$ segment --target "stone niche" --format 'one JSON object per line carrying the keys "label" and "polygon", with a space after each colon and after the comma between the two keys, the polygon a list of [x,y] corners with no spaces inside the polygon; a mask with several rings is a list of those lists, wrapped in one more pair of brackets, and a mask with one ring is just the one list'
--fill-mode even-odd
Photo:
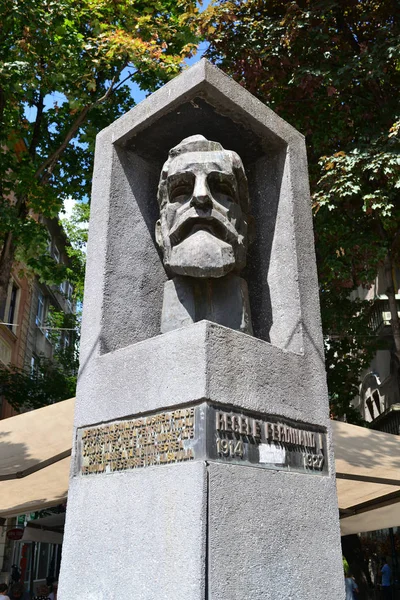
{"label": "stone niche", "polygon": [[[100,133],[97,139],[90,234],[91,242],[85,302],[91,305],[84,318],[85,340],[81,358],[83,362],[98,344],[95,354],[105,354],[159,334],[164,283],[167,279],[155,240],[154,229],[159,212],[156,196],[161,168],[171,148],[190,135],[203,134],[207,139],[220,142],[225,149],[237,152],[243,161],[248,179],[252,214],[256,224],[255,240],[249,249],[244,277],[248,283],[254,336],[281,348],[301,354],[304,350],[304,330],[311,334],[312,324],[319,310],[316,296],[314,254],[308,183],[305,177],[297,174],[306,173],[306,156],[303,136],[206,60],[202,61],[165,86]],[[89,268],[96,261],[97,269]]]}
{"label": "stone niche", "polygon": [[[172,599],[179,600],[219,599],[288,600],[342,600],[344,592],[333,457],[330,430],[305,144],[304,137],[216,67],[202,60],[146,99],[97,136],[80,357],[80,372],[75,409],[75,433],[60,584],[60,600],[76,597],[96,598],[133,596],[144,600]],[[254,336],[206,320],[159,334],[166,275],[155,238],[155,225],[159,215],[157,192],[161,169],[170,149],[187,137],[200,134],[239,154],[246,170],[256,231],[242,276],[248,283]],[[144,453],[141,438],[135,464],[127,467],[126,449],[121,441],[118,458],[108,447],[95,440],[116,440],[115,431],[131,431],[129,442],[156,416],[170,424],[168,432],[179,443],[174,413],[189,415],[185,442],[178,458],[159,453],[158,438]],[[240,422],[241,436],[251,435],[261,443],[232,445],[229,431]],[[292,446],[292,450],[269,448],[269,439]]]}

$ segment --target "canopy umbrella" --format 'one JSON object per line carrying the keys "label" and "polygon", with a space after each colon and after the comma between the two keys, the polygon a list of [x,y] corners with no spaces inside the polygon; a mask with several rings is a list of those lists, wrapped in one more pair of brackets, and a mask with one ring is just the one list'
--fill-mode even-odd
{"label": "canopy umbrella", "polygon": [[[0,506],[0,517],[12,516],[41,509],[62,503],[67,499],[70,457],[72,441],[74,398],[53,405],[0,421],[0,479],[1,483]],[[375,530],[400,525],[400,437],[332,420],[337,478],[338,499],[342,535]]]}
{"label": "canopy umbrella", "polygon": [[333,436],[337,481],[338,500],[341,520],[340,522],[342,535],[376,530],[400,525],[400,436],[385,433],[336,421],[332,421]]}

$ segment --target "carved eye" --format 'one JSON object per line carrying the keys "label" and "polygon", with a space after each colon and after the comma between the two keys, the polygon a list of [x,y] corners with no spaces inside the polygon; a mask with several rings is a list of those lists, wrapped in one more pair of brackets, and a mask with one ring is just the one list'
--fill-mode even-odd
{"label": "carved eye", "polygon": [[209,179],[209,183],[212,194],[216,198],[220,197],[224,197],[234,202],[236,197],[235,191],[230,181],[225,180],[218,176],[213,175]]}
{"label": "carved eye", "polygon": [[227,183],[223,182],[219,182],[217,186],[216,185],[216,190],[217,194],[218,192],[227,196],[232,197],[234,194],[232,187]]}
{"label": "carved eye", "polygon": [[169,198],[169,202],[178,203],[178,202],[182,203],[188,201],[192,196],[195,179],[193,173],[186,171],[187,172],[177,173],[170,176],[168,182]]}
{"label": "carved eye", "polygon": [[170,189],[169,198],[170,196],[170,202],[182,202],[190,198],[192,193],[192,186],[186,183],[187,184],[176,185]]}

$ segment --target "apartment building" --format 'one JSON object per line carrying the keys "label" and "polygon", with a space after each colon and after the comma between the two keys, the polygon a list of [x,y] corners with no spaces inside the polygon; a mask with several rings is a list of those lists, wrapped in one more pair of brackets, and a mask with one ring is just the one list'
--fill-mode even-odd
{"label": "apartment building", "polygon": [[[369,423],[371,428],[400,436],[400,375],[398,363],[394,354],[395,349],[392,331],[390,324],[391,318],[387,296],[384,275],[383,271],[379,271],[373,286],[368,290],[359,289],[357,294],[359,298],[374,301],[370,324],[374,333],[384,341],[384,348],[377,352],[368,369],[361,374],[359,395],[354,402],[354,406],[358,409],[365,420]],[[398,267],[394,273],[394,279],[398,312],[400,317],[400,271]]]}
{"label": "apartment building", "polygon": [[[73,288],[70,282],[64,281],[60,286],[41,284],[38,278],[31,275],[24,275],[20,264],[14,264],[8,290],[7,298],[4,306],[0,306],[0,362],[6,366],[12,365],[34,372],[41,356],[52,360],[56,343],[66,346],[70,341],[69,331],[60,331],[57,337],[52,334],[48,320],[49,313],[52,309],[69,314],[75,312],[75,307],[73,299]],[[68,241],[64,231],[57,219],[44,221],[49,234],[49,242],[48,251],[56,262],[68,264],[68,256],[66,252]],[[15,411],[1,395],[0,389],[0,420],[14,415]]]}

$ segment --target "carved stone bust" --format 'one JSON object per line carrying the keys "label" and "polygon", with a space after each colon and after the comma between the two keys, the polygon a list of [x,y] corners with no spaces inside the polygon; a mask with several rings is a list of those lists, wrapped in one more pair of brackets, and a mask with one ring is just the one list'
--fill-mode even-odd
{"label": "carved stone bust", "polygon": [[161,330],[163,332],[190,324],[202,319],[208,319],[247,333],[252,333],[247,287],[246,282],[237,275],[245,266],[251,221],[249,215],[249,200],[247,180],[241,158],[234,152],[225,150],[218,142],[209,141],[200,134],[187,138],[170,150],[168,159],[162,169],[158,191],[160,217],[156,225],[156,239],[162,251],[164,264],[167,272],[172,278],[165,286]]}

